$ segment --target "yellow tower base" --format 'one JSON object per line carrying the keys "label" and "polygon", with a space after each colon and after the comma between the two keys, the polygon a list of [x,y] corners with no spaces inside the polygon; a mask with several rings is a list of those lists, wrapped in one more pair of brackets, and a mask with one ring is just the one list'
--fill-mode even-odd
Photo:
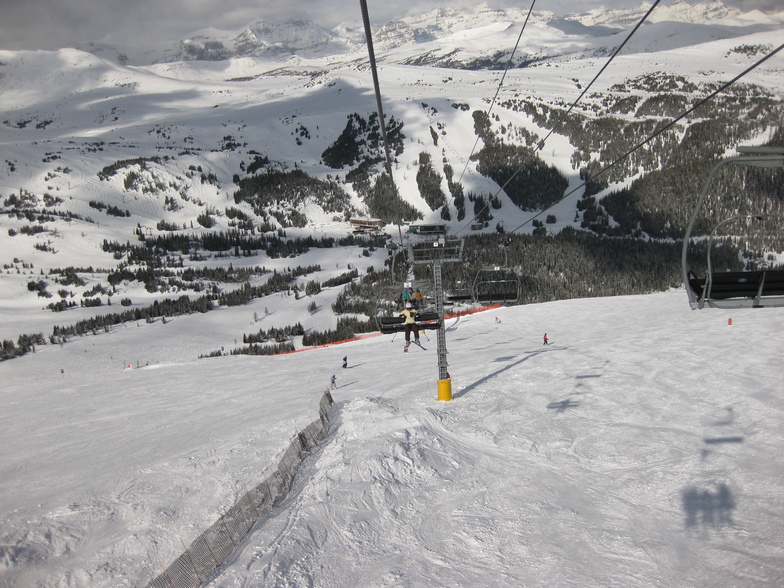
{"label": "yellow tower base", "polygon": [[438,394],[438,401],[452,401],[451,379],[445,379],[443,380],[438,380],[437,384]]}

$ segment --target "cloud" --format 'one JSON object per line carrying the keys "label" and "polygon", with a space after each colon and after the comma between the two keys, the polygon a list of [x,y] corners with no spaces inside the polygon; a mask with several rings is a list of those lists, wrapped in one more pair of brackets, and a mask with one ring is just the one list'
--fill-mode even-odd
{"label": "cloud", "polygon": [[727,1],[725,0],[725,4],[739,8],[745,11],[758,10],[770,13],[784,11],[784,7],[781,2],[781,0],[733,0]]}
{"label": "cloud", "polygon": [[[197,30],[208,28],[235,30],[261,19],[296,19],[311,20],[330,28],[342,22],[361,23],[360,4],[355,0],[290,0],[283,2],[266,0],[0,0],[0,49],[53,49],[76,46],[90,42],[102,42],[120,45],[179,39]],[[372,22],[380,24],[444,5],[457,10],[468,6],[475,7],[477,3],[466,0],[399,0],[395,2],[366,1]],[[562,14],[577,12],[599,7],[628,7],[640,3],[627,0],[561,0],[534,5],[537,10],[549,10]],[[781,10],[780,0],[724,0],[728,4],[744,9]],[[492,0],[486,3],[493,8],[513,7],[526,8],[529,4],[511,0]]]}

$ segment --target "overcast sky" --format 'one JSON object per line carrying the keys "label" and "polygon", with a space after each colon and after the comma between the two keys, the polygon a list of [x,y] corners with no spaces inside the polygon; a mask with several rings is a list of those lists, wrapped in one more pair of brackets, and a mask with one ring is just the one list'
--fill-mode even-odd
{"label": "overcast sky", "polygon": [[[88,42],[103,42],[115,44],[138,43],[144,40],[176,40],[196,30],[211,27],[230,30],[239,29],[259,19],[295,18],[315,21],[323,26],[332,27],[342,22],[362,22],[359,0],[37,0],[0,0],[0,49],[53,49],[76,46]],[[437,6],[444,6],[455,9],[467,5],[476,6],[476,0],[366,0],[372,22],[380,24]],[[623,7],[636,5],[641,1],[617,0],[538,0],[535,10],[548,10],[561,14],[579,12],[600,6]],[[726,4],[748,9],[784,10],[784,0],[724,0]],[[492,7],[513,7],[528,9],[531,0],[490,0],[486,3]]]}

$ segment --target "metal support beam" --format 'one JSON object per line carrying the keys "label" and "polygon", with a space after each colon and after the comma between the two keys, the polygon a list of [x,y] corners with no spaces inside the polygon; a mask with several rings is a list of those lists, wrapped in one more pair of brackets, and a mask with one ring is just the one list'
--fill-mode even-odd
{"label": "metal support beam", "polygon": [[440,324],[437,335],[437,352],[438,358],[439,380],[445,380],[449,378],[447,367],[448,367],[446,340],[444,321],[444,298],[442,278],[442,263],[434,263],[434,273],[435,291],[436,311],[438,315]]}
{"label": "metal support beam", "polygon": [[447,349],[444,319],[444,295],[442,275],[442,266],[446,263],[459,263],[462,259],[464,239],[448,239],[442,237],[435,241],[420,243],[418,247],[411,246],[409,256],[412,261],[412,265],[432,265],[433,269],[436,310],[440,324],[437,335],[437,364],[439,377],[438,384],[438,400],[452,401],[451,379],[448,369]]}

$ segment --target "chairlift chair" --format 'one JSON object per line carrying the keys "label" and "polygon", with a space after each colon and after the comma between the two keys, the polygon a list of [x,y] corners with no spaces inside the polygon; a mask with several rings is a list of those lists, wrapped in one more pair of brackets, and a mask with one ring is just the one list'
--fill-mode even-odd
{"label": "chairlift chair", "polygon": [[519,277],[515,271],[508,266],[508,250],[512,240],[507,236],[503,236],[498,244],[504,255],[504,266],[487,266],[480,269],[475,277],[472,289],[473,300],[478,304],[490,304],[502,302],[517,302],[520,297],[521,286]]}
{"label": "chairlift chair", "polygon": [[519,301],[521,288],[519,276],[510,268],[498,266],[481,268],[476,275],[472,289],[474,301],[481,304],[490,304],[503,302],[508,303]]}
{"label": "chairlift chair", "polygon": [[741,155],[727,158],[717,163],[711,171],[701,193],[685,234],[682,251],[682,274],[691,309],[701,309],[706,307],[719,308],[752,308],[784,306],[784,269],[779,268],[724,272],[713,271],[711,256],[714,245],[720,238],[719,229],[734,221],[764,221],[768,219],[777,219],[784,220],[784,215],[776,213],[764,213],[744,215],[738,214],[723,220],[714,227],[708,239],[706,273],[703,277],[698,276],[688,265],[689,249],[692,239],[691,235],[704,203],[713,178],[721,166],[730,163],[770,168],[784,168],[784,147],[738,147]]}
{"label": "chairlift chair", "polygon": [[469,279],[464,281],[458,280],[452,288],[444,295],[447,302],[452,303],[472,302],[474,297],[472,288],[473,284]]}
{"label": "chairlift chair", "polygon": [[403,319],[399,314],[403,307],[401,295],[405,288],[415,294],[419,290],[422,294],[422,299],[418,302],[413,299],[411,301],[417,308],[419,312],[418,322],[420,329],[437,329],[440,323],[434,325],[432,321],[437,321],[438,316],[433,307],[433,286],[430,280],[415,280],[404,284],[380,286],[376,306],[376,319],[379,330],[383,333],[393,333],[403,330]]}
{"label": "chairlift chair", "polygon": [[[400,316],[392,316],[388,317],[379,317],[379,329],[382,334],[390,334],[403,331],[405,327],[404,321],[404,317]],[[437,312],[426,312],[424,313],[419,313],[417,317],[417,325],[420,330],[437,330],[441,325]]]}

